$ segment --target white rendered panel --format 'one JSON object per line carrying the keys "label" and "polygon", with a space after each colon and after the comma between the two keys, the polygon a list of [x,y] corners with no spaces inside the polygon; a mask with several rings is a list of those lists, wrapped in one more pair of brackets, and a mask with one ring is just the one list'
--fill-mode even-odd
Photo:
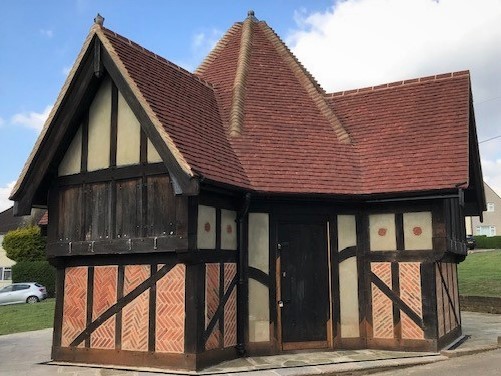
{"label": "white rendered panel", "polygon": [[357,262],[356,257],[352,257],[343,261],[339,265],[340,300],[341,338],[354,338],[360,336],[359,327],[359,311],[358,288],[358,281]]}
{"label": "white rendered panel", "polygon": [[268,274],[269,272],[269,214],[265,213],[249,213],[248,226],[248,244],[249,266],[256,268]]}
{"label": "white rendered panel", "polygon": [[118,106],[117,129],[117,151],[116,160],[117,166],[131,165],[140,163],[140,123],[120,92],[118,95]]}
{"label": "white rendered panel", "polygon": [[75,174],[80,173],[81,169],[81,162],[82,140],[82,126],[80,126],[76,133],[61,162],[58,168],[58,175],[61,176]]}
{"label": "white rendered panel", "polygon": [[269,325],[269,292],[267,287],[252,279],[249,279],[249,342],[261,342],[270,340]]}
{"label": "white rendered panel", "polygon": [[148,138],[147,149],[147,159],[148,163],[153,163],[162,162],[162,160],[158,152],[149,139]]}
{"label": "white rendered panel", "polygon": [[391,213],[389,214],[375,214],[369,215],[370,239],[370,247],[371,251],[376,251],[387,250],[392,251],[396,250],[395,215]]}
{"label": "white rendered panel", "polygon": [[337,219],[338,233],[338,250],[341,251],[347,247],[356,246],[357,242],[356,237],[356,221],[354,215],[338,215]]}
{"label": "white rendered panel", "polygon": [[403,216],[404,238],[405,250],[430,250],[433,248],[432,241],[432,212],[415,212],[413,213],[404,213]]}
{"label": "white rendered panel", "polygon": [[215,249],[216,243],[216,208],[202,205],[198,205],[198,220],[197,241],[197,245],[198,249]]}
{"label": "white rendered panel", "polygon": [[88,158],[87,167],[88,171],[93,171],[101,169],[108,168],[110,164],[110,140],[111,118],[111,80],[106,79],[102,84],[89,108],[88,150]]}
{"label": "white rendered panel", "polygon": [[237,250],[237,231],[236,222],[237,212],[223,209],[221,211],[221,249],[228,250]]}

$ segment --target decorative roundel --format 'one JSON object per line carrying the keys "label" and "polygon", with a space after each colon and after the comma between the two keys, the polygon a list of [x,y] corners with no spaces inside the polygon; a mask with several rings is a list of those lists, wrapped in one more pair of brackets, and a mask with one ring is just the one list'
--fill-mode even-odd
{"label": "decorative roundel", "polygon": [[386,235],[387,233],[387,229],[385,228],[379,228],[378,233],[378,235],[382,237]]}
{"label": "decorative roundel", "polygon": [[226,228],[226,232],[229,234],[231,234],[233,232],[233,228],[231,224],[228,224]]}
{"label": "decorative roundel", "polygon": [[211,226],[209,222],[206,222],[204,226],[204,230],[207,232],[210,232],[211,228]]}
{"label": "decorative roundel", "polygon": [[422,228],[419,226],[417,226],[413,228],[413,231],[414,235],[419,236],[422,234]]}

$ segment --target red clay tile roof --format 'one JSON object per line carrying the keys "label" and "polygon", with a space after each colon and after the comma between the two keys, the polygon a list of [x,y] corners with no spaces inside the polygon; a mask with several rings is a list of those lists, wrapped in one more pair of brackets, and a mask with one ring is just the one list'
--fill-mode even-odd
{"label": "red clay tile roof", "polygon": [[114,48],[127,71],[193,171],[212,181],[267,193],[359,194],[392,193],[453,189],[469,180],[469,161],[468,151],[470,84],[468,72],[460,72],[398,82],[341,93],[326,94],[267,24],[249,17],[245,22],[233,25],[194,74],[190,73],[132,42],[104,28],[104,34]]}
{"label": "red clay tile roof", "polygon": [[[334,113],[351,138],[351,144],[343,144],[308,92],[306,85],[298,77],[297,71],[310,79],[317,92],[323,95],[323,90],[289,52],[285,55],[277,49],[281,42],[265,22],[255,22],[251,41],[252,51],[248,57],[242,131],[238,137],[230,137],[230,141],[246,172],[253,189],[266,192],[302,193],[362,194],[450,189],[468,180],[469,76],[467,72],[463,72],[411,80],[343,93],[325,95]],[[213,83],[220,99],[221,111],[226,127],[230,122],[235,77],[239,64],[239,54],[242,47],[242,30],[245,24],[238,23],[233,26],[213,52],[195,73]]]}
{"label": "red clay tile roof", "polygon": [[334,110],[350,133],[360,156],[361,174],[361,193],[416,191],[454,188],[468,181],[469,162],[468,147],[470,88],[469,72],[453,73],[391,83],[374,87],[330,95],[330,101]]}
{"label": "red clay tile roof", "polygon": [[252,17],[233,25],[194,74],[190,73],[127,39],[103,27],[94,26],[84,47],[89,45],[92,36],[97,35],[141,100],[159,133],[165,132],[163,139],[185,173],[202,177],[208,181],[265,193],[350,195],[411,192],[453,189],[469,180],[469,111],[471,98],[469,74],[465,72],[428,77],[335,94],[326,93],[267,24]]}
{"label": "red clay tile roof", "polygon": [[211,85],[189,72],[145,49],[133,42],[103,27],[104,34],[113,47],[127,71],[175,144],[193,170],[212,180],[239,186],[248,187],[248,181],[240,163],[228,141],[221,120],[215,94]]}
{"label": "red clay tile roof", "polygon": [[[357,156],[353,146],[340,140],[336,130],[314,100],[324,100],[324,93],[314,80],[309,87],[302,81],[310,78],[289,51],[287,56],[276,47],[283,44],[264,22],[255,22],[250,43],[252,48],[247,66],[247,72],[245,80],[245,103],[243,109],[243,123],[241,135],[230,137],[230,142],[242,164],[254,190],[265,192],[300,193],[326,193],[349,194],[355,192],[359,181]],[[218,53],[211,56],[197,71],[201,77],[213,83],[220,99],[221,111],[225,124],[229,124],[232,105],[232,97],[242,37],[243,24],[236,24],[223,39],[224,47],[218,46]],[[308,90],[312,88],[318,91],[316,99]]]}

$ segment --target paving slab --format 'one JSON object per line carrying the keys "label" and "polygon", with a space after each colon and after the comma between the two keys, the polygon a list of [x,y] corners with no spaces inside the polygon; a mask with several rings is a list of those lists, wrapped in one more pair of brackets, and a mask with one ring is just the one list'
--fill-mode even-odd
{"label": "paving slab", "polygon": [[[274,376],[294,376],[348,374],[358,375],[447,360],[448,356],[435,353],[418,353],[395,351],[369,350],[371,349],[321,352],[309,352],[261,357],[253,357],[237,359],[221,363],[198,372],[179,372],[145,368],[132,369],[123,367],[107,367],[99,365],[80,365],[50,362],[50,351],[52,336],[52,329],[0,336],[0,375],[19,376],[29,375],[34,376],[65,375],[78,376],[134,376],[183,375]],[[471,337],[454,350],[448,350],[458,356],[476,351],[485,351],[497,346],[497,340],[501,333],[501,315],[462,312],[463,333]]]}

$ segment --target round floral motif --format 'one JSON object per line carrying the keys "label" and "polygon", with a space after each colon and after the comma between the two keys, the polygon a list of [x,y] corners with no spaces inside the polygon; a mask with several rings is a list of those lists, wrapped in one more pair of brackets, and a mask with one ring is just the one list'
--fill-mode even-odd
{"label": "round floral motif", "polygon": [[414,235],[419,236],[422,234],[422,228],[418,226],[417,226],[413,228],[413,231]]}
{"label": "round floral motif", "polygon": [[387,229],[385,228],[379,228],[378,233],[378,235],[382,237],[386,235],[387,233]]}
{"label": "round floral motif", "polygon": [[211,230],[211,226],[209,222],[206,222],[204,226],[204,230],[207,232],[209,232]]}
{"label": "round floral motif", "polygon": [[233,231],[232,225],[228,224],[226,228],[226,232],[229,234],[231,234]]}

